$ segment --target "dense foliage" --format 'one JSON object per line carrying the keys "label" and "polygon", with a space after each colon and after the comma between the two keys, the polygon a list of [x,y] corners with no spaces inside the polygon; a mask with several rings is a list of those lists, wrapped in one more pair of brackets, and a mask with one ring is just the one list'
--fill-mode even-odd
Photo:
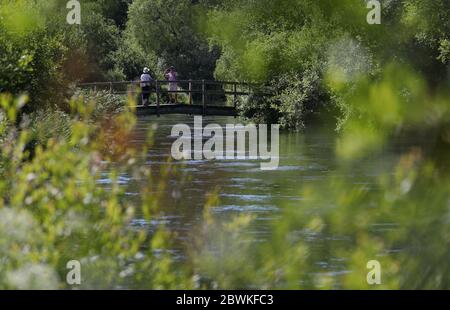
{"label": "dense foliage", "polygon": [[[368,256],[379,258],[384,268],[382,288],[449,288],[450,236],[449,232],[450,56],[450,2],[446,0],[400,0],[382,1],[382,25],[368,25],[366,1],[336,0],[128,0],[83,1],[81,26],[66,24],[66,0],[0,0],[0,262],[0,288],[68,288],[65,278],[68,260],[77,259],[83,263],[83,288],[370,288],[364,278]],[[258,122],[280,123],[285,129],[302,130],[313,115],[333,114],[333,127],[340,129],[336,144],[337,174],[306,187],[299,184],[300,204],[282,203],[280,216],[263,242],[249,242],[241,232],[254,221],[251,215],[237,215],[228,221],[215,216],[214,208],[218,200],[217,192],[210,194],[199,227],[194,228],[181,265],[169,250],[173,237],[157,220],[163,205],[161,194],[168,189],[168,176],[177,172],[169,168],[154,179],[146,163],[150,141],[139,148],[130,143],[136,119],[133,112],[134,98],[126,98],[106,92],[74,91],[73,83],[81,81],[135,79],[144,66],[149,66],[154,76],[160,77],[168,65],[176,66],[182,78],[211,78],[257,82],[271,94],[253,95],[238,102],[242,116]],[[372,188],[340,176],[353,174],[361,159],[373,156],[402,137],[411,137],[394,166],[381,172]],[[130,175],[138,184],[139,199],[130,202],[118,179]],[[316,264],[320,259],[326,264],[340,264],[343,274],[322,274]],[[137,218],[156,223],[151,231],[132,225]],[[311,251],[320,241],[321,251]]]}
{"label": "dense foliage", "polygon": [[163,1],[141,0],[136,0],[131,4],[129,14],[128,29],[139,44],[146,51],[155,53],[162,61],[161,66],[176,66],[180,79],[212,79],[216,61],[218,57],[218,53],[217,49],[213,47],[209,47],[207,41],[198,34],[197,27],[198,20],[204,18],[200,6],[193,1],[189,0],[171,0]]}
{"label": "dense foliage", "polygon": [[[222,53],[216,68],[216,76],[221,79],[256,81],[270,85],[276,95],[270,104],[258,102],[247,102],[248,107],[260,107],[262,111],[257,114],[267,115],[267,121],[273,121],[269,115],[279,115],[279,119],[285,128],[302,129],[304,122],[308,117],[308,111],[321,109],[332,103],[335,96],[335,89],[324,83],[325,76],[331,73],[339,76],[343,83],[354,83],[359,76],[363,75],[375,79],[379,78],[380,69],[392,61],[409,64],[423,75],[427,81],[436,85],[448,83],[448,51],[450,3],[444,0],[436,1],[382,1],[382,23],[378,25],[369,25],[366,21],[366,16],[369,12],[364,1],[333,1],[325,0],[311,1],[283,0],[241,1],[223,1],[208,13],[208,20],[204,28],[214,43],[221,45]],[[292,96],[282,96],[281,101],[279,94],[286,94],[293,91]],[[280,79],[285,81],[289,75],[288,83],[280,83]]]}
{"label": "dense foliage", "polygon": [[[13,101],[11,96],[1,95],[0,100],[2,111],[9,112],[2,115],[0,127],[1,146],[0,171],[0,254],[3,263],[0,267],[0,289],[66,289],[67,262],[74,259],[81,261],[85,272],[82,287],[88,289],[104,288],[115,289],[123,287],[179,288],[187,286],[171,266],[168,255],[163,253],[168,245],[168,234],[157,228],[153,235],[149,236],[142,230],[132,229],[131,222],[138,214],[148,220],[158,215],[158,196],[150,193],[157,191],[166,183],[163,178],[153,183],[149,169],[139,162],[140,154],[146,154],[147,146],[138,149],[130,148],[127,144],[133,129],[135,117],[132,111],[128,110],[107,121],[90,122],[94,103],[87,104],[80,100],[71,102],[72,114],[62,122],[69,132],[67,137],[63,134],[55,132],[43,139],[32,153],[27,147],[36,134],[34,127],[28,129],[25,120],[20,131],[14,129],[18,108],[27,102],[25,98]],[[141,190],[141,204],[135,205],[126,200],[126,188],[119,187],[118,178],[125,173],[147,180]],[[45,130],[45,121],[54,129],[58,117],[47,114],[45,119],[41,116],[37,116],[40,122],[38,129]],[[105,176],[103,171],[109,171],[107,176],[111,183],[107,186],[100,186],[98,180]],[[168,169],[166,176],[171,175]]]}

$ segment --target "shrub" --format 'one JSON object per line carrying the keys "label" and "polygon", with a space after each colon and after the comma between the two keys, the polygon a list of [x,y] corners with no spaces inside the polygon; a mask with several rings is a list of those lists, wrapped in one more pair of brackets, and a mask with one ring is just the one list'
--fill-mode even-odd
{"label": "shrub", "polygon": [[283,76],[275,82],[276,93],[275,100],[279,103],[275,108],[279,111],[280,117],[279,122],[282,128],[293,130],[300,130],[304,129],[306,120],[310,119],[310,116],[324,106],[329,103],[329,97],[327,92],[321,84],[321,79],[318,73],[307,69],[301,76],[297,74],[287,74]]}
{"label": "shrub", "polygon": [[[163,176],[153,184],[148,169],[139,162],[148,148],[132,149],[127,143],[135,122],[134,116],[126,112],[114,116],[113,127],[90,123],[90,109],[81,101],[72,101],[73,113],[70,119],[70,139],[50,138],[43,146],[38,145],[32,158],[25,147],[33,137],[32,131],[24,125],[20,131],[4,123],[14,123],[17,114],[16,105],[8,96],[0,95],[2,105],[1,134],[8,130],[7,138],[2,141],[0,159],[0,258],[3,262],[0,267],[0,289],[59,289],[70,288],[66,282],[67,263],[73,259],[82,262],[82,282],[79,288],[151,288],[155,289],[189,287],[188,278],[178,278],[181,271],[175,272],[168,253],[164,250],[168,245],[167,233],[161,229],[149,237],[145,231],[131,228],[131,220],[139,213],[147,220],[158,214],[158,197],[149,193],[159,191],[157,186],[164,186],[166,181]],[[141,201],[134,203],[127,200],[125,193],[127,189],[118,185],[117,177],[126,171],[146,181],[140,192]],[[101,187],[97,182],[103,170],[109,171],[108,176],[111,180],[110,188]],[[34,119],[39,120],[43,115],[37,114]],[[116,165],[112,167],[113,158]]]}
{"label": "shrub", "polygon": [[78,89],[73,96],[75,100],[80,99],[85,106],[93,105],[93,110],[90,115],[91,121],[97,121],[114,116],[124,111],[127,105],[127,97],[123,95],[117,95],[105,90],[97,91],[88,90],[84,90]]}
{"label": "shrub", "polygon": [[[291,73],[287,73],[282,75],[278,78],[271,81],[270,86],[259,89],[254,89],[255,94],[244,100],[239,100],[238,109],[241,115],[258,123],[279,123],[282,129],[297,131],[305,129],[305,121],[311,118],[311,115],[320,111],[326,106],[331,106],[330,100],[331,96],[323,85],[318,72],[311,70],[306,70],[303,74]],[[273,95],[258,95],[258,93],[267,93],[268,91]]]}

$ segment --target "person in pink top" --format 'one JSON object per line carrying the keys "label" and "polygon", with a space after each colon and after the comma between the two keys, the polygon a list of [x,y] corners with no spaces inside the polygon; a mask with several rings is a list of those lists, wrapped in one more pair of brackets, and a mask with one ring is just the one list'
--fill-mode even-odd
{"label": "person in pink top", "polygon": [[[165,75],[166,79],[170,82],[169,85],[169,91],[170,101],[176,103],[177,103],[177,95],[176,91],[178,90],[176,80],[177,82],[177,73],[174,67],[172,65],[170,68],[165,71]],[[171,92],[175,92],[176,93],[171,93]]]}

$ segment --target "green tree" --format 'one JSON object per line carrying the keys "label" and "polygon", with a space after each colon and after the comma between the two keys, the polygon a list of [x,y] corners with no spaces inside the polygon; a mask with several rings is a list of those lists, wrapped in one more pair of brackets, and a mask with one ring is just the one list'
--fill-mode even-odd
{"label": "green tree", "polygon": [[48,33],[45,16],[51,12],[48,6],[32,1],[23,0],[14,2],[4,1],[0,2],[0,64],[2,68],[0,75],[1,92],[10,92],[16,94],[25,92],[29,94],[32,100],[29,109],[35,109],[40,106],[48,106],[61,104],[64,98],[63,91],[67,84],[66,77],[61,69],[66,55],[67,49],[63,42],[63,38],[60,33],[52,34]]}
{"label": "green tree", "polygon": [[164,66],[174,65],[179,73],[179,78],[184,79],[192,78],[197,79],[212,79],[216,60],[218,56],[218,51],[214,48],[210,49],[206,40],[199,36],[197,29],[197,23],[201,16],[197,15],[201,12],[198,5],[189,0],[170,0],[166,1],[136,0],[130,6],[129,13],[128,30],[146,53],[153,53],[159,57],[162,61]]}
{"label": "green tree", "polygon": [[[362,75],[375,79],[379,77],[380,68],[394,60],[403,63],[407,63],[424,76],[428,83],[436,87],[448,82],[447,65],[449,54],[449,34],[450,5],[449,1],[383,1],[381,25],[369,25],[366,21],[367,9],[364,1],[297,0],[253,1],[230,0],[208,5],[208,17],[203,26],[210,42],[221,47],[222,53],[216,67],[215,74],[217,78],[260,82],[272,87],[273,98],[264,98],[273,102],[269,104],[250,100],[243,104],[244,115],[264,115],[267,121],[273,121],[273,116],[290,129],[302,129],[305,120],[311,115],[305,111],[321,111],[324,103],[330,102],[334,98],[336,103],[345,97],[345,93],[336,93],[334,88],[325,85],[324,80],[330,71],[340,76],[342,82],[347,84],[350,92],[357,78]],[[318,80],[313,91],[321,99],[309,101],[300,98],[311,98],[310,86],[303,84],[312,73]],[[290,76],[290,83],[279,83],[286,76]],[[298,109],[300,105],[307,109]],[[279,93],[284,94],[280,100]],[[290,92],[292,96],[285,96]]]}

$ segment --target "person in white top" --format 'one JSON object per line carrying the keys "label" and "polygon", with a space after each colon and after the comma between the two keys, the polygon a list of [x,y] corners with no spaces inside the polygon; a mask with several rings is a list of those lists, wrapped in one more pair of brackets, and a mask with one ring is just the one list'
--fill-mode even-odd
{"label": "person in white top", "polygon": [[143,69],[143,73],[140,78],[142,94],[142,104],[143,106],[147,106],[149,105],[150,89],[152,79],[149,68],[146,67]]}

